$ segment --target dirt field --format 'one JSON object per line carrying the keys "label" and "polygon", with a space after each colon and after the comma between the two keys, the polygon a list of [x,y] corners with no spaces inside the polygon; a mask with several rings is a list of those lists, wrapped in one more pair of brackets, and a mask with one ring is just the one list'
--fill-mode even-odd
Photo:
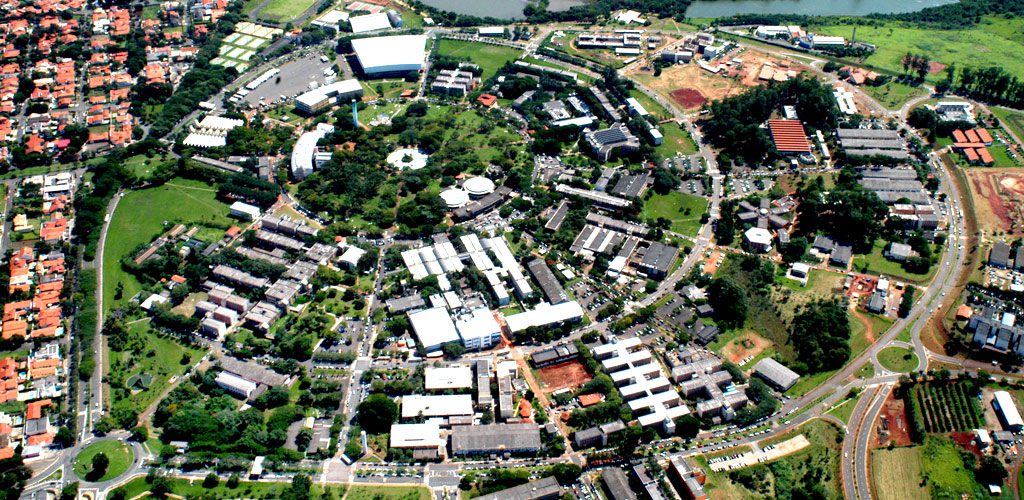
{"label": "dirt field", "polygon": [[1012,234],[1021,234],[1024,221],[1024,175],[1019,169],[1005,168],[994,168],[992,169],[972,169],[965,171],[970,183],[971,191],[975,201],[980,226],[990,231],[998,230]]}
{"label": "dirt field", "polygon": [[749,332],[738,337],[727,344],[722,349],[722,354],[730,361],[736,364],[740,364],[743,360],[756,356],[772,345],[770,341],[754,332]]}
{"label": "dirt field", "polygon": [[723,256],[721,252],[716,250],[712,252],[712,254],[705,261],[704,273],[714,276],[718,268],[723,260]]}
{"label": "dirt field", "polygon": [[588,372],[583,364],[577,361],[572,361],[565,363],[541,368],[537,370],[540,379],[541,387],[544,392],[549,393],[562,389],[579,387],[590,381],[593,377]]}
{"label": "dirt field", "polygon": [[972,453],[980,460],[982,458],[982,454],[977,445],[974,432],[955,432],[950,434],[951,437],[956,444],[963,449]]}
{"label": "dirt field", "polygon": [[[708,101],[715,101],[744,92],[746,88],[763,84],[758,77],[763,66],[768,63],[780,70],[792,70],[798,73],[807,69],[802,64],[774,57],[764,52],[751,49],[735,50],[711,63],[729,67],[717,75],[700,68],[696,63],[672,66],[664,69],[659,77],[653,77],[651,73],[635,69],[630,75],[664,96],[678,103],[685,109],[697,109]],[[734,58],[742,62],[738,65],[731,62]]]}
{"label": "dirt field", "polygon": [[877,446],[887,446],[891,440],[897,446],[908,446],[912,444],[909,432],[908,422],[905,410],[905,405],[903,401],[895,398],[893,393],[890,394],[882,409],[878,426],[879,430],[883,428],[881,421],[883,418],[887,423],[888,431],[880,434]]}

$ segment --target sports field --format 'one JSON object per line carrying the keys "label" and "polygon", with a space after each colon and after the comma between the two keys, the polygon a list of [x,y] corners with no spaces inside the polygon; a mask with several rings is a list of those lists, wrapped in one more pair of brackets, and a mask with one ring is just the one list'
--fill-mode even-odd
{"label": "sports field", "polygon": [[259,13],[259,17],[265,19],[281,23],[285,23],[293,21],[314,4],[316,0],[271,0]]}
{"label": "sports field", "polygon": [[[104,292],[104,311],[108,312],[119,303],[123,303],[141,290],[141,286],[133,276],[122,269],[120,263],[122,259],[132,253],[141,245],[147,244],[177,223],[193,224],[226,228],[233,223],[228,217],[228,205],[215,199],[216,187],[192,180],[177,178],[161,186],[127,193],[119,202],[117,209],[111,219],[104,250]],[[114,301],[115,290],[118,283],[123,283],[124,291],[120,300]]]}
{"label": "sports field", "polygon": [[493,75],[508,62],[514,61],[520,56],[521,51],[508,47],[460,40],[442,39],[439,43],[437,54],[459,58],[467,58],[472,62],[480,66],[482,73],[481,78],[484,82]]}
{"label": "sports field", "polygon": [[[878,48],[876,53],[867,58],[866,63],[897,74],[903,72],[901,60],[906,53],[926,55],[930,60],[948,64],[969,65],[975,67],[998,66],[1019,77],[1024,76],[1024,59],[1019,57],[1020,48],[1024,41],[1024,19],[1006,19],[990,16],[972,28],[965,30],[944,30],[907,27],[897,22],[881,22],[857,26],[857,40],[875,44]],[[854,25],[808,26],[809,31],[851,38]],[[944,74],[932,74],[927,78],[933,82],[945,78]]]}
{"label": "sports field", "polygon": [[674,232],[689,236],[696,236],[701,226],[701,219],[707,209],[708,203],[707,199],[674,191],[664,195],[653,194],[645,201],[641,216],[644,220],[651,219],[665,218],[671,221],[670,229]]}

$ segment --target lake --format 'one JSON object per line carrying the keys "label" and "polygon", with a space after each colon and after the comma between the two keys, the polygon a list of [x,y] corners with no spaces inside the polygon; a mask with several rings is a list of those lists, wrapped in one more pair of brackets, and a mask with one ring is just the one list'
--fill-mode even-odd
{"label": "lake", "polygon": [[[686,16],[704,18],[729,17],[738,14],[790,14],[813,15],[864,15],[874,13],[894,13],[911,12],[935,6],[953,3],[958,0],[698,0],[688,8]],[[439,9],[458,13],[483,17],[488,16],[505,19],[523,19],[523,8],[530,2],[526,0],[420,0],[425,4]],[[549,0],[549,11],[563,11],[575,5],[582,5],[585,0]]]}
{"label": "lake", "polygon": [[[520,19],[524,17],[523,10],[530,2],[526,0],[420,0],[425,4],[435,8],[462,14],[484,17],[488,16],[503,19]],[[585,0],[549,0],[549,11],[564,11],[573,6],[585,4]]]}
{"label": "lake", "polygon": [[692,3],[686,13],[687,17],[706,18],[730,17],[739,14],[787,14],[810,15],[864,15],[876,13],[899,13],[919,11],[925,8],[954,3],[958,0],[905,0],[901,1],[887,0],[716,0],[699,0]]}

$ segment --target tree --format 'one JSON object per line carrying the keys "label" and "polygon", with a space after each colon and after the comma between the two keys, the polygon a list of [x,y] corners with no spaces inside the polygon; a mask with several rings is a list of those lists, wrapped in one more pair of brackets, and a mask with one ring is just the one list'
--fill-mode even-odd
{"label": "tree", "polygon": [[582,473],[581,467],[572,463],[558,463],[550,467],[549,470],[559,483],[566,486],[573,484],[578,480]]}
{"label": "tree", "polygon": [[284,492],[282,496],[284,500],[307,500],[311,498],[310,492],[312,485],[310,478],[304,474],[298,474],[292,478],[291,486]]}
{"label": "tree", "polygon": [[700,421],[692,415],[688,414],[675,420],[676,429],[676,435],[684,439],[689,440],[694,438],[699,434],[700,428]]}
{"label": "tree", "polygon": [[75,481],[65,486],[61,491],[60,496],[61,500],[76,500],[78,496],[79,482]]}
{"label": "tree", "polygon": [[154,477],[150,487],[150,492],[154,497],[161,498],[172,492],[171,482],[169,478],[159,475]]}
{"label": "tree", "polygon": [[451,359],[455,359],[460,357],[465,353],[465,349],[461,342],[453,341],[454,342],[449,342],[442,345],[442,351],[445,357]]}
{"label": "tree", "polygon": [[73,431],[67,426],[62,426],[57,432],[54,439],[55,443],[65,448],[72,446],[75,442],[75,435]]}
{"label": "tree", "polygon": [[799,362],[803,364],[808,372],[815,373],[839,368],[848,360],[850,353],[849,341],[851,332],[846,305],[838,300],[820,300],[809,305],[800,313],[795,316],[791,328],[790,341],[794,346],[798,356]]}
{"label": "tree", "polygon": [[238,487],[240,483],[240,477],[238,473],[232,473],[229,477],[226,483],[226,486],[231,489],[234,489]]}
{"label": "tree", "polygon": [[381,394],[372,394],[363,401],[357,408],[357,418],[361,427],[369,433],[374,434],[378,434],[390,431],[390,426],[395,422],[398,416],[398,406],[392,399],[385,395]]}
{"label": "tree", "polygon": [[91,468],[87,476],[90,481],[97,481],[105,475],[108,469],[110,461],[108,456],[105,453],[101,452],[93,456],[91,462]]}
{"label": "tree", "polygon": [[979,467],[976,472],[976,476],[979,482],[984,485],[995,484],[997,485],[1002,484],[1004,479],[1008,477],[1008,473],[1004,465],[997,457],[990,455],[985,455],[982,459]]}
{"label": "tree", "polygon": [[214,472],[209,472],[205,477],[202,483],[202,486],[207,489],[212,489],[218,486],[219,482],[219,476]]}
{"label": "tree", "polygon": [[142,425],[139,425],[132,429],[131,434],[131,438],[135,441],[140,442],[144,442],[149,439],[149,435],[148,428]]}
{"label": "tree", "polygon": [[724,329],[740,328],[746,320],[747,310],[746,298],[742,289],[729,278],[716,278],[711,284],[708,289],[709,298],[715,309],[715,318],[718,325]]}

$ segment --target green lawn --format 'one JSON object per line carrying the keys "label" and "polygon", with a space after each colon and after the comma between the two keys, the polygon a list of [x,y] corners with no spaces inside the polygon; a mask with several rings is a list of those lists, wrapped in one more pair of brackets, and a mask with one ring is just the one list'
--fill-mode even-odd
{"label": "green lawn", "polygon": [[352,486],[346,496],[346,500],[429,500],[431,497],[430,490],[424,487],[416,486],[396,486],[377,485],[373,486]]}
{"label": "green lawn", "polygon": [[908,101],[912,99],[926,94],[927,90],[920,86],[916,87],[893,81],[882,86],[876,87],[868,85],[858,87],[888,109],[892,110],[896,110],[900,108]]}
{"label": "green lawn", "polygon": [[[967,65],[979,68],[993,66],[1000,67],[1019,77],[1024,76],[1024,59],[1019,57],[1020,48],[1024,42],[1024,19],[1005,19],[989,15],[976,26],[965,30],[945,30],[914,27],[897,22],[876,22],[874,26],[862,25],[857,26],[857,40],[875,44],[878,48],[876,53],[868,57],[865,63],[894,73],[903,73],[901,58],[908,53],[923,54],[931,60],[947,64]],[[851,38],[854,25],[809,26],[808,31]],[[929,80],[936,81],[944,78],[944,74],[929,75]]]}
{"label": "green lawn", "polygon": [[829,414],[837,418],[848,425],[850,417],[855,407],[859,400],[860,396],[859,394],[857,397],[843,400],[836,406],[825,413]]}
{"label": "green lawn", "polygon": [[460,58],[467,58],[472,62],[480,66],[482,73],[481,78],[485,81],[495,74],[503,66],[508,62],[513,61],[520,56],[521,51],[508,47],[460,40],[440,39],[437,54]]}
{"label": "green lawn", "polygon": [[930,486],[933,498],[960,498],[962,494],[974,498],[979,498],[983,494],[982,487],[975,480],[972,472],[965,468],[960,457],[960,449],[950,438],[943,436],[928,436],[921,451],[921,456],[923,467],[923,474]]}
{"label": "green lawn", "polygon": [[664,158],[668,158],[674,156],[678,153],[686,155],[691,155],[697,152],[697,147],[694,141],[688,132],[674,122],[668,122],[661,125],[660,129],[664,137],[662,144],[656,147],[657,154]]}
{"label": "green lawn", "polygon": [[683,193],[676,191],[663,195],[653,193],[645,201],[641,216],[644,220],[651,219],[665,218],[672,221],[670,228],[673,232],[689,236],[696,236],[701,226],[701,219],[708,207],[708,199]]}
{"label": "green lawn", "polygon": [[884,254],[888,247],[889,243],[879,238],[875,243],[871,253],[866,255],[862,254],[857,254],[854,259],[853,268],[859,270],[866,264],[866,273],[871,274],[883,275],[900,280],[915,283],[920,283],[927,282],[934,274],[937,266],[932,266],[927,274],[912,273],[905,271],[900,263],[887,259]]}
{"label": "green lawn", "polygon": [[[123,352],[110,351],[110,355],[106,359],[110,364],[106,372],[109,379],[116,380],[121,385],[129,386],[136,375],[140,376],[151,377],[148,385],[139,386],[123,392],[113,391],[111,404],[117,404],[122,399],[127,399],[133,407],[141,411],[154,402],[166,388],[171,377],[182,375],[189,364],[182,364],[183,357],[187,354],[190,363],[199,359],[203,354],[202,350],[185,346],[171,338],[159,335],[151,329],[148,321],[140,321],[130,325],[129,329],[132,333],[142,336],[145,351],[136,353],[127,351]],[[119,394],[125,394],[125,398],[118,397]]]}
{"label": "green lawn", "polygon": [[916,355],[912,350],[901,347],[891,346],[884,349],[878,353],[878,360],[886,369],[896,372],[909,372],[915,370],[918,364],[918,359]]}
{"label": "green lawn", "polygon": [[126,159],[124,163],[127,170],[131,171],[139,178],[148,178],[158,166],[162,164],[162,159],[158,157],[148,158],[144,155],[137,155]]}
{"label": "green lawn", "polygon": [[[243,481],[235,488],[229,488],[223,480],[215,487],[210,489],[204,488],[201,481],[191,481],[183,479],[170,478],[171,492],[185,498],[202,498],[225,499],[250,498],[271,499],[282,498],[283,494],[289,487],[290,483],[258,482]],[[125,492],[127,498],[133,498],[149,491],[151,486],[142,477],[131,480],[120,488]],[[333,485],[328,487],[329,496],[320,496],[325,493],[322,487],[314,481],[311,491],[313,498],[323,498],[340,499],[345,496],[347,486],[341,485]]]}
{"label": "green lawn", "polygon": [[[225,229],[234,223],[228,217],[228,205],[215,199],[216,187],[192,180],[177,178],[161,186],[142,190],[128,192],[120,201],[111,219],[104,250],[104,305],[104,310],[108,312],[117,305],[127,300],[141,290],[141,285],[133,276],[122,269],[120,263],[123,258],[132,254],[141,245],[147,244],[177,223],[205,225]],[[121,300],[114,300],[117,283],[124,283],[124,291]]]}
{"label": "green lawn", "polygon": [[315,0],[271,0],[264,9],[260,11],[258,17],[269,20],[284,23],[292,21],[298,17],[315,3]]}
{"label": "green lawn", "polygon": [[91,444],[81,451],[74,460],[74,472],[80,478],[85,479],[92,467],[93,457],[100,453],[104,453],[110,461],[105,474],[98,480],[105,481],[115,478],[127,471],[133,460],[133,454],[125,443],[115,440],[107,440]]}

